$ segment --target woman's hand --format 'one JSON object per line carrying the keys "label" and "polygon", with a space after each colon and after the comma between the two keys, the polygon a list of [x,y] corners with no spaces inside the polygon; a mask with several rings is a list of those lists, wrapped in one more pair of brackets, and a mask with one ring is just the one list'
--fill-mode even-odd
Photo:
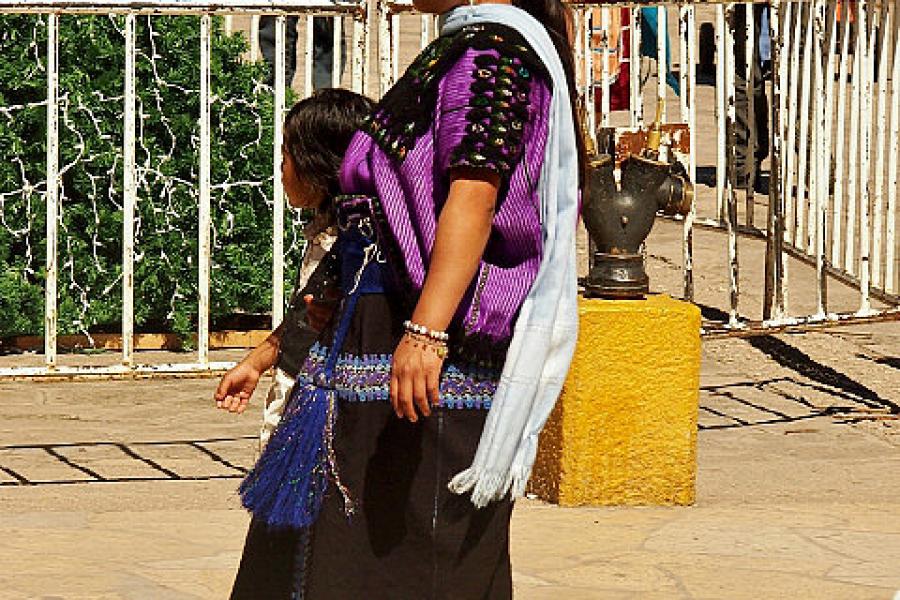
{"label": "woman's hand", "polygon": [[439,404],[439,382],[444,359],[438,355],[436,349],[425,342],[415,340],[408,334],[403,336],[394,353],[390,385],[390,397],[393,409],[399,418],[408,418],[412,423],[418,420],[417,410],[426,417],[431,415],[430,406]]}
{"label": "woman's hand", "polygon": [[[439,218],[430,264],[421,295],[411,318],[412,322],[435,331],[446,330],[465,292],[476,273],[490,234],[499,185],[499,177],[492,172],[457,168],[453,173],[448,197]],[[391,376],[390,395],[393,408],[398,417],[414,422],[418,420],[417,409],[424,416],[430,416],[430,404],[439,404],[439,380],[444,360],[429,342],[421,341],[405,334],[394,353]]]}

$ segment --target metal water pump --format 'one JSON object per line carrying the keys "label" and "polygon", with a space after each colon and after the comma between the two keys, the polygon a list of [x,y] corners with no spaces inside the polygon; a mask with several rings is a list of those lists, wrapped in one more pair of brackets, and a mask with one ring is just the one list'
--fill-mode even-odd
{"label": "metal water pump", "polygon": [[660,160],[661,126],[658,112],[656,121],[650,131],[645,149],[639,154],[630,154],[620,164],[620,182],[616,182],[614,158],[608,154],[601,154],[590,164],[588,189],[581,215],[596,248],[592,266],[585,285],[585,297],[623,298],[641,298],[650,291],[641,246],[651,231],[657,211],[670,215],[687,215],[693,201],[693,187],[681,162]]}

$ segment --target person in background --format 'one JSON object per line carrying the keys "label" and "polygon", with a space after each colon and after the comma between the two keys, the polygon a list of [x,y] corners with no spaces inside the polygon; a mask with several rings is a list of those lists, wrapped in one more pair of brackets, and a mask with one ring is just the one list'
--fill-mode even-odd
{"label": "person in background", "polygon": [[[606,58],[609,77],[610,111],[626,110],[630,109],[631,45],[630,41],[633,28],[631,8],[608,7],[610,15],[609,28],[606,33],[608,48],[606,52]],[[597,114],[601,112],[603,91],[602,78],[603,45],[602,8],[592,8],[592,49],[594,53],[593,72],[595,87],[594,101]],[[642,8],[639,12],[639,24],[641,37],[639,62],[645,56],[654,61],[658,60],[657,32],[658,26],[658,14],[656,8]],[[680,95],[680,82],[671,67],[671,40],[667,32],[666,59],[666,82],[676,95]],[[641,86],[645,83],[642,79]]]}
{"label": "person in background", "polygon": [[[333,45],[334,26],[332,17],[313,17],[313,89],[321,89],[332,86],[332,73],[334,60]],[[269,83],[273,84],[274,78],[276,27],[276,16],[260,16],[258,37],[261,52],[272,73]],[[299,17],[289,15],[286,19],[286,86],[290,87],[295,76],[297,68],[297,50]],[[341,70],[343,71],[343,56],[340,56]]]}
{"label": "person in background", "polygon": [[[736,187],[742,189],[751,186],[758,191],[764,191],[760,177],[761,164],[769,155],[769,126],[768,122],[769,104],[765,89],[765,81],[761,67],[760,54],[761,44],[755,42],[751,63],[753,87],[753,115],[749,114],[749,104],[746,89],[746,31],[747,5],[737,4],[734,9],[735,30],[734,35],[735,95],[736,170],[737,174]],[[751,16],[754,20],[756,33],[761,32],[764,4],[753,4]],[[751,128],[755,128],[755,135],[751,136]]]}

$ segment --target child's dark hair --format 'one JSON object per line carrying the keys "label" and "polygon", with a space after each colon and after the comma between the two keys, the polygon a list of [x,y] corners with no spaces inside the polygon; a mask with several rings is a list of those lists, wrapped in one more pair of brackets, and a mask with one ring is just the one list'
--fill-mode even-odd
{"label": "child's dark hair", "polygon": [[284,145],[293,160],[296,171],[307,183],[325,194],[327,200],[319,209],[327,209],[333,196],[340,193],[338,178],[341,164],[352,137],[363,121],[373,110],[374,104],[370,99],[349,90],[335,88],[319,89],[309,97],[296,103],[287,114],[284,124]]}

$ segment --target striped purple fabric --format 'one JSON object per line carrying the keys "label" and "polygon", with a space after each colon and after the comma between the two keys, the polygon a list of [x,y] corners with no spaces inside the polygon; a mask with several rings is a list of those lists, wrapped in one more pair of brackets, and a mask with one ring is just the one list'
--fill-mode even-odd
{"label": "striped purple fabric", "polygon": [[[465,164],[455,151],[464,141],[470,121],[467,117],[473,95],[471,89],[479,70],[475,57],[485,54],[497,57],[497,50],[477,50],[469,48],[443,76],[439,84],[433,122],[429,129],[417,139],[402,161],[390,156],[365,132],[358,132],[350,144],[341,172],[342,191],[346,194],[364,194],[378,197],[416,293],[422,288],[434,241],[438,216],[447,198],[452,168]],[[497,343],[509,341],[517,314],[536,276],[541,259],[542,242],[537,185],[544,158],[551,91],[541,76],[533,74],[527,98],[527,117],[522,132],[522,141],[510,157],[511,168],[491,167],[501,175],[503,182],[489,242],[479,269],[454,319],[454,326],[464,329],[464,335]]]}

